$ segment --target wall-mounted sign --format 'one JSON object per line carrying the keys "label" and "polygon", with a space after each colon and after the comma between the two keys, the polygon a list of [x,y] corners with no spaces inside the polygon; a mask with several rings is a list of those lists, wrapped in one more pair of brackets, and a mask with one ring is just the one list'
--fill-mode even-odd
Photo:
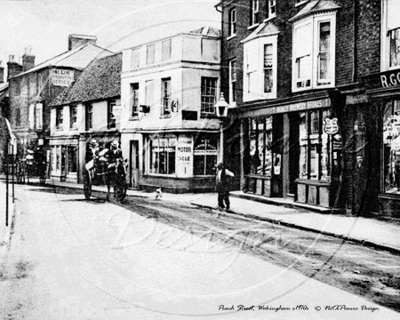
{"label": "wall-mounted sign", "polygon": [[179,136],[177,146],[177,173],[179,177],[189,177],[193,175],[193,155],[192,142],[192,138],[187,136]]}
{"label": "wall-mounted sign", "polygon": [[64,86],[69,87],[74,80],[74,72],[73,70],[63,69],[52,69],[51,72],[51,81],[52,85],[57,86]]}
{"label": "wall-mounted sign", "polygon": [[400,86],[400,70],[396,69],[398,70],[386,71],[381,73],[369,75],[364,77],[363,80],[365,85],[367,89],[381,88],[385,88],[396,87]]}
{"label": "wall-mounted sign", "polygon": [[333,119],[325,118],[324,121],[324,127],[323,125],[324,132],[330,135],[334,135],[335,134],[339,131],[338,120],[337,118],[331,118]]}

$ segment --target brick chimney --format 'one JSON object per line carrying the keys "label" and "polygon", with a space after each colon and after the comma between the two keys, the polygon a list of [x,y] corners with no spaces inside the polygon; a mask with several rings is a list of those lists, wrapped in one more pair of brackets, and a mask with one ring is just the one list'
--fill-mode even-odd
{"label": "brick chimney", "polygon": [[24,67],[15,61],[15,57],[14,55],[10,55],[9,57],[9,61],[7,64],[8,69],[7,78],[8,79],[11,77],[13,77],[21,73]]}
{"label": "brick chimney", "polygon": [[75,48],[83,45],[87,43],[96,44],[97,38],[96,36],[84,35],[70,34],[68,40],[68,50],[71,50]]}
{"label": "brick chimney", "polygon": [[32,49],[31,47],[27,47],[26,49],[25,47],[25,53],[22,57],[23,72],[27,71],[31,69],[35,66],[35,56],[31,53]]}
{"label": "brick chimney", "polygon": [[0,84],[4,83],[4,68],[2,64],[2,61],[0,61]]}

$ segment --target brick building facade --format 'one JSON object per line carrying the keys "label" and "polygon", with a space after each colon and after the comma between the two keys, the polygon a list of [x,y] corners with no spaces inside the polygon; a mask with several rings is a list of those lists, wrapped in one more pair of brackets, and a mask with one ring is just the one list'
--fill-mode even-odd
{"label": "brick building facade", "polygon": [[387,12],[384,4],[392,1],[370,0],[365,1],[293,0],[238,0],[220,2],[216,7],[222,14],[222,88],[237,116],[236,128],[240,126],[240,155],[236,155],[234,162],[240,163],[241,187],[245,192],[272,197],[293,198],[296,202],[358,214],[383,212],[377,197],[382,193],[382,104],[376,102],[367,94],[365,82],[369,75],[381,72],[385,69],[382,56],[386,53],[383,43],[389,29],[382,28]]}

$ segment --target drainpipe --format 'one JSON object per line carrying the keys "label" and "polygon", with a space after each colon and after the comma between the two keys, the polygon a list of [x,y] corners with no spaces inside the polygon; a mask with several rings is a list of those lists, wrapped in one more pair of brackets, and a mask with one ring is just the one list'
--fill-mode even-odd
{"label": "drainpipe", "polygon": [[357,80],[357,30],[358,32],[357,23],[358,22],[357,15],[358,11],[357,2],[359,0],[355,0],[353,6],[353,64],[352,77],[352,81],[354,84]]}

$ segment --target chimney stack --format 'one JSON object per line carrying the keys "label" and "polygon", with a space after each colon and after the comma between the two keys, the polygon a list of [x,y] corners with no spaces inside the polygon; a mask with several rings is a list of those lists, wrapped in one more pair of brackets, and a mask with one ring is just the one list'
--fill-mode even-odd
{"label": "chimney stack", "polygon": [[4,83],[4,68],[2,64],[2,61],[0,61],[0,84]]}
{"label": "chimney stack", "polygon": [[68,50],[71,50],[83,45],[87,43],[96,44],[97,38],[96,36],[84,35],[70,34],[68,40]]}
{"label": "chimney stack", "polygon": [[22,72],[23,68],[22,65],[18,64],[15,60],[15,56],[14,55],[10,55],[9,57],[9,61],[7,64],[8,70],[7,79],[8,79],[17,75]]}
{"label": "chimney stack", "polygon": [[26,49],[25,47],[25,53],[22,57],[23,72],[27,71],[31,69],[35,66],[35,56],[31,53],[32,49],[31,47],[27,47]]}

